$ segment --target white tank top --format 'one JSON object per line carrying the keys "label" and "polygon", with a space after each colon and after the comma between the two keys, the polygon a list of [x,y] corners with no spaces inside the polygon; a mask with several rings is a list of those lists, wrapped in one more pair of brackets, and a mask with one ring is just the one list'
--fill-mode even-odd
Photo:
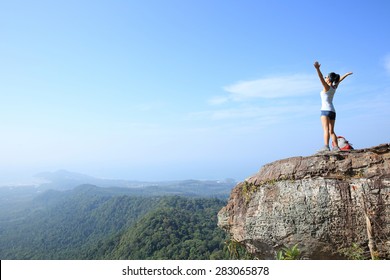
{"label": "white tank top", "polygon": [[334,107],[333,104],[333,98],[336,90],[337,89],[331,86],[327,92],[323,92],[323,91],[320,93],[322,105],[321,108],[321,110],[325,111],[329,111],[336,112]]}

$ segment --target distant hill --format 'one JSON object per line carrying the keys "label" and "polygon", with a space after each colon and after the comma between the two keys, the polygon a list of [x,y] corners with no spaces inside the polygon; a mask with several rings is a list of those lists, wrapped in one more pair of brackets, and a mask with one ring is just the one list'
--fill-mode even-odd
{"label": "distant hill", "polygon": [[59,190],[69,190],[81,185],[95,185],[99,187],[110,188],[114,191],[115,188],[121,188],[132,189],[131,191],[127,190],[121,190],[127,194],[144,195],[179,195],[192,196],[215,197],[228,197],[232,188],[236,185],[236,181],[232,179],[218,180],[185,180],[148,182],[123,180],[101,179],[78,173],[71,172],[64,170],[60,170],[55,172],[42,172],[34,176],[44,181],[37,189],[41,191],[50,189]]}
{"label": "distant hill", "polygon": [[145,184],[143,182],[122,180],[105,179],[97,178],[87,175],[79,173],[67,171],[68,170],[60,170],[53,172],[42,172],[33,176],[45,182],[40,185],[40,188],[49,189],[59,189],[63,190],[72,189],[78,185],[89,184],[96,185],[102,187],[124,187],[128,188],[135,187],[141,187]]}

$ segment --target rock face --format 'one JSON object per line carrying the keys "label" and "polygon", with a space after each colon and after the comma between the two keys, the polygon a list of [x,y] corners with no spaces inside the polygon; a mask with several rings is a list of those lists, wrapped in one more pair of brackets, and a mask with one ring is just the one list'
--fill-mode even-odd
{"label": "rock face", "polygon": [[355,246],[364,249],[363,257],[368,258],[374,255],[382,259],[390,259],[390,144],[383,144],[372,148],[343,152],[319,154],[307,157],[295,157],[273,162],[262,167],[260,171],[237,185],[233,190],[227,205],[218,213],[218,226],[230,233],[232,239],[246,246],[249,251],[261,259],[275,259],[277,253],[283,246],[290,247],[297,244],[302,253],[302,257],[308,259],[346,259],[341,250],[348,251]]}

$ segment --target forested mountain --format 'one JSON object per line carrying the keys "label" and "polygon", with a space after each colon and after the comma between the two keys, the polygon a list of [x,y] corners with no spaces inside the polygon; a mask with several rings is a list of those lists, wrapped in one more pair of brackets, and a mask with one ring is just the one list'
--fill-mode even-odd
{"label": "forested mountain", "polygon": [[216,199],[188,199],[179,197],[163,198],[158,207],[144,216],[132,227],[122,233],[111,238],[104,243],[100,244],[85,257],[88,258],[125,259],[220,259],[225,257],[223,247],[226,236],[220,229],[216,227],[217,219],[216,214],[220,209],[224,202]]}
{"label": "forested mountain", "polygon": [[[215,198],[198,197],[193,192],[190,197],[183,195],[179,196],[169,195],[146,194],[138,195],[128,188],[103,188],[91,185],[83,185],[73,189],[64,191],[48,190],[36,195],[30,194],[21,199],[9,189],[2,190],[2,194],[9,194],[0,199],[2,213],[0,215],[0,259],[193,259],[228,258],[223,249],[223,245],[226,238],[225,233],[217,227],[217,213],[227,201]],[[19,200],[17,205],[11,202]]]}

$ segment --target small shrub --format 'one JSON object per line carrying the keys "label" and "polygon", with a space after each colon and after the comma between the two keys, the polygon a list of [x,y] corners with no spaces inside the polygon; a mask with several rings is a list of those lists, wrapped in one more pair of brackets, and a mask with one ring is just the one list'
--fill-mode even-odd
{"label": "small shrub", "polygon": [[356,243],[352,243],[352,246],[347,248],[340,249],[339,252],[345,256],[350,260],[364,260],[363,253],[364,255],[364,250],[357,244]]}
{"label": "small shrub", "polygon": [[225,241],[225,245],[229,253],[230,257],[230,259],[245,260],[250,260],[254,259],[253,255],[249,253],[244,245],[240,242],[234,239],[230,239],[230,240]]}
{"label": "small shrub", "polygon": [[289,248],[285,247],[281,249],[283,250],[278,251],[277,256],[277,260],[299,260],[301,255],[301,253],[299,249],[298,248],[298,244],[295,244],[295,245]]}

